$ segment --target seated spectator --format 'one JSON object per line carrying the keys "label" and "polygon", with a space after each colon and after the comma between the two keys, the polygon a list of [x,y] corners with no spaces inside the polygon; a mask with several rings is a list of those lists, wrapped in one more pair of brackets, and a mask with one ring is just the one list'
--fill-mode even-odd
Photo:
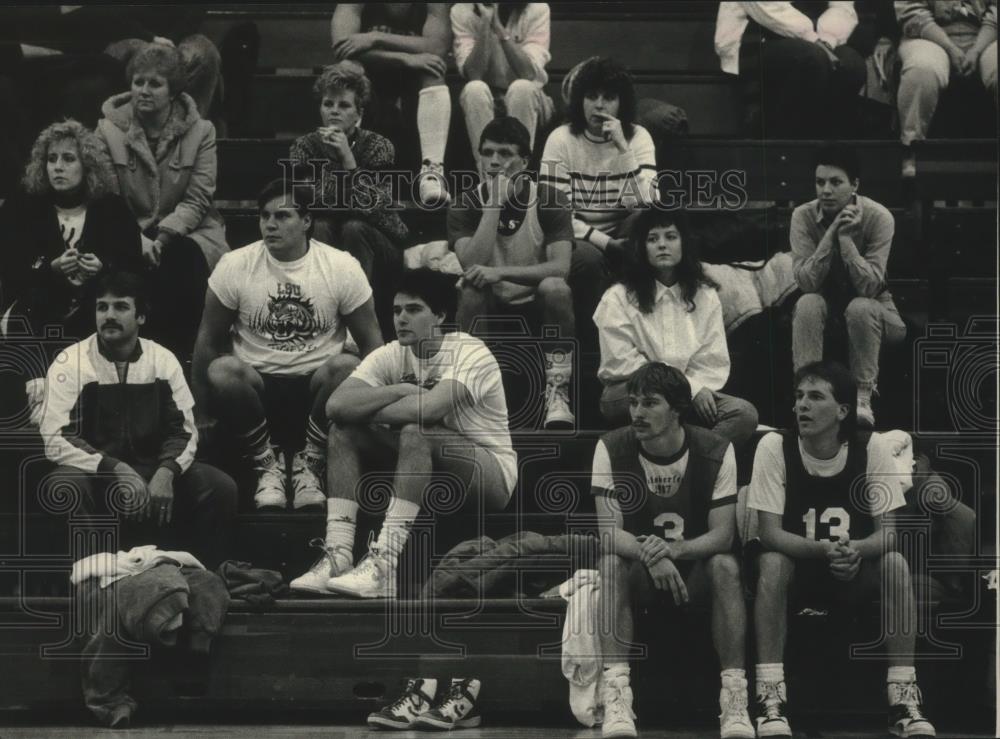
{"label": "seated spectator", "polygon": [[612,268],[617,266],[626,243],[630,222],[629,215],[638,208],[650,205],[658,198],[654,145],[649,133],[635,122],[636,100],[632,79],[626,70],[612,60],[596,58],[579,70],[572,88],[568,114],[569,122],[552,131],[545,145],[539,181],[563,191],[570,197],[575,238],[592,244],[604,252]]}
{"label": "seated spectator", "polygon": [[663,362],[682,371],[691,386],[693,422],[730,440],[738,450],[750,437],[757,425],[757,411],[749,402],[719,392],[729,377],[730,362],[722,311],[715,284],[705,277],[697,251],[682,214],[653,208],[636,219],[622,280],[606,291],[593,317],[599,332],[601,359],[598,376],[605,386],[601,399],[601,411],[613,427],[628,422],[629,401],[627,379],[647,362]]}
{"label": "seated spectator", "polygon": [[[447,69],[446,57],[450,44],[450,27],[447,5],[442,3],[340,3],[334,10],[331,25],[334,60],[354,59],[363,63],[381,102],[392,105],[402,100],[410,107],[411,98],[417,97],[415,118],[422,164],[419,181],[419,198],[426,206],[447,202],[449,197],[443,174],[443,165],[451,117],[450,93],[444,81]],[[411,127],[408,113],[405,126]]]}
{"label": "seated spectator", "polygon": [[[895,6],[903,37],[898,48],[902,69],[897,97],[902,143],[906,146],[925,138],[936,109],[941,91],[948,87],[952,73],[963,79],[977,75],[997,105],[997,4],[983,0],[965,0],[960,2],[896,2]],[[915,177],[915,160],[909,149],[903,161],[903,177]]]}
{"label": "seated spectator", "polygon": [[[658,168],[664,169],[669,167],[669,155],[678,139],[688,134],[689,128],[686,111],[678,106],[653,98],[638,98],[636,102],[636,121],[649,132],[655,146]],[[569,109],[572,95],[571,91],[579,71],[593,61],[601,58],[594,56],[577,63],[565,76],[560,87],[560,96],[565,111]]]}
{"label": "seated spectator", "polygon": [[375,292],[377,313],[385,331],[391,329],[391,302],[395,282],[402,267],[402,253],[408,231],[398,213],[388,181],[379,182],[378,177],[394,169],[395,155],[392,143],[383,136],[360,127],[360,122],[371,100],[371,85],[360,65],[348,60],[326,68],[314,85],[322,126],[315,131],[299,138],[292,144],[289,155],[292,160],[304,164],[311,161],[326,162],[315,167],[317,182],[314,207],[328,209],[321,215],[314,216],[313,239],[347,251],[359,261]]}
{"label": "seated spectator", "polygon": [[745,107],[747,134],[755,138],[806,138],[810,137],[845,138],[857,135],[861,88],[867,77],[865,61],[847,42],[858,22],[853,2],[720,2],[715,33],[715,46],[724,72],[738,76]]}
{"label": "seated spectator", "polygon": [[[96,124],[102,101],[121,88],[128,63],[133,55],[152,43],[176,46],[184,59],[185,89],[194,99],[203,118],[208,119],[213,100],[221,96],[221,57],[215,45],[198,30],[207,11],[203,4],[149,5],[128,4],[108,5],[89,4],[85,5],[41,5],[0,12],[0,45],[12,40],[20,43],[21,63],[16,73],[26,94],[24,102],[41,108],[47,122],[67,114],[88,113],[80,119],[90,126]],[[39,88],[49,90],[45,96],[35,94]]]}
{"label": "seated spectator", "polygon": [[[58,466],[51,478],[53,486],[68,482],[79,498],[77,511],[91,517],[106,509],[114,513],[127,506],[124,534],[129,543],[118,544],[124,550],[133,544],[173,542],[188,536],[190,549],[208,568],[213,568],[230,555],[227,548],[236,512],[236,485],[230,477],[215,468],[195,461],[198,436],[192,413],[194,402],[177,358],[154,341],[138,338],[149,306],[139,278],[129,272],[103,275],[95,289],[97,333],[66,349],[48,371],[46,397],[40,428],[47,458]],[[161,535],[155,526],[168,529]]]}
{"label": "seated spectator", "polygon": [[[582,243],[573,250],[573,232],[566,195],[549,185],[535,184],[524,174],[530,155],[528,132],[518,119],[507,117],[491,120],[482,132],[479,155],[483,183],[449,211],[448,237],[464,270],[458,299],[457,320],[460,330],[470,333],[477,318],[495,311],[496,307],[536,303],[544,325],[559,327],[561,339],[576,338],[574,287],[579,285],[585,293],[592,294],[602,279],[601,255],[593,245]],[[574,426],[576,418],[569,406],[573,356],[572,342],[560,347],[552,346],[545,356],[547,388],[545,427]],[[585,306],[592,313],[594,303]]]}
{"label": "seated spectator", "polygon": [[456,66],[467,81],[460,97],[472,151],[478,151],[483,129],[496,116],[499,100],[506,114],[519,120],[529,132],[529,153],[534,145],[536,129],[552,119],[554,112],[553,102],[543,89],[548,80],[545,67],[551,57],[549,51],[550,27],[548,3],[455,3],[450,10]]}
{"label": "seated spectator", "polygon": [[[223,256],[209,279],[204,313],[195,348],[192,377],[200,425],[207,425],[209,413],[237,434],[258,475],[254,500],[257,508],[284,508],[291,490],[295,509],[325,503],[322,481],[327,460],[327,423],[324,407],[331,392],[358,365],[358,358],[343,352],[348,328],[363,356],[382,344],[373,308],[372,292],[357,259],[310,238],[312,220],[306,208],[312,193],[306,188],[287,189],[280,179],[264,188],[258,199],[262,239]],[[280,452],[273,447],[271,427],[276,423],[282,432]],[[291,480],[287,479],[286,462],[291,462]]]}
{"label": "seated spectator", "polygon": [[[139,230],[125,202],[115,192],[114,171],[99,139],[76,121],[70,120],[47,127],[36,139],[23,177],[22,190],[6,200],[0,210],[0,278],[2,282],[4,311],[11,306],[6,323],[9,332],[26,326],[45,348],[45,366],[26,377],[26,389],[33,422],[37,423],[44,392],[44,370],[65,347],[94,332],[92,309],[98,277],[121,269],[136,271],[143,269]],[[51,337],[46,329],[59,327],[59,336]]]}
{"label": "seated spectator", "polygon": [[878,377],[880,350],[883,342],[898,343],[905,339],[906,329],[887,287],[886,271],[894,234],[894,218],[888,209],[871,199],[857,194],[859,183],[859,164],[856,152],[840,145],[830,145],[822,148],[816,155],[815,176],[817,198],[796,208],[791,217],[790,238],[795,279],[803,294],[796,303],[793,316],[793,366],[797,369],[825,358],[824,341],[830,334],[846,330],[850,368],[858,388],[856,403],[858,422],[872,428],[874,419],[871,401]]}
{"label": "seated spectator", "polygon": [[215,129],[211,122],[201,119],[193,99],[184,92],[184,62],[178,49],[153,43],[131,58],[127,71],[131,91],[110,97],[104,104],[97,131],[109,149],[120,188],[143,232],[142,251],[151,268],[153,323],[150,333],[185,360],[189,357],[202,312],[207,276],[223,253],[228,251],[223,223],[213,204],[217,172]]}
{"label": "seated spectator", "polygon": [[[517,457],[511,445],[503,383],[496,359],[481,340],[460,332],[443,333],[442,327],[451,320],[455,305],[454,277],[422,268],[405,272],[393,302],[397,340],[372,352],[332,394],[325,409],[333,423],[329,436],[330,469],[327,508],[327,530],[323,554],[308,572],[289,583],[293,591],[342,594],[365,598],[396,598],[397,563],[415,517],[425,505],[424,493],[435,471],[444,473],[467,503],[474,500],[482,511],[501,511],[507,506],[517,479]],[[369,551],[355,567],[352,558],[362,464],[384,471],[395,469],[393,493],[380,533]]]}
{"label": "seated spectator", "polygon": [[850,374],[838,363],[822,362],[801,367],[794,379],[797,430],[764,435],[756,449],[747,506],[759,512],[760,538],[765,550],[760,556],[755,604],[757,724],[758,737],[792,737],[785,711],[787,696],[783,666],[789,609],[795,612],[804,607],[854,609],[875,599],[881,601],[883,634],[888,655],[888,733],[898,737],[935,737],[935,729],[923,715],[914,665],[917,611],[908,563],[899,552],[890,551],[895,513],[905,502],[889,447],[876,433],[856,430],[855,413],[856,390]]}
{"label": "seated spectator", "polygon": [[[627,384],[631,425],[603,435],[595,447],[591,490],[595,498],[601,542],[600,575],[599,639],[603,662],[603,737],[636,736],[630,684],[629,650],[634,644],[634,604],[651,605],[670,611],[691,603],[711,603],[713,641],[721,664],[720,731],[724,739],[756,737],[747,709],[747,682],[745,672],[746,613],[739,565],[732,553],[736,526],[737,479],[736,460],[732,444],[718,435],[680,422],[692,401],[690,384],[679,370],[656,361],[634,371]],[[623,514],[624,500],[643,502]],[[633,480],[646,480],[645,488],[635,492]]]}

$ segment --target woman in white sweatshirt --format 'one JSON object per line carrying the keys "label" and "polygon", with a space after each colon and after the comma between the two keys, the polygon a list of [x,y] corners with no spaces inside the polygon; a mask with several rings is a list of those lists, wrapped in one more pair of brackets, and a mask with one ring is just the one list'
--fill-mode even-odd
{"label": "woman in white sweatshirt", "polygon": [[606,291],[593,317],[599,333],[601,359],[598,375],[605,387],[601,399],[601,411],[612,426],[623,425],[629,421],[629,400],[625,383],[633,371],[649,362],[660,361],[680,369],[691,384],[693,402],[692,423],[711,429],[732,442],[738,448],[749,439],[757,424],[757,411],[751,403],[719,392],[729,378],[730,362],[721,306],[715,284],[704,275],[694,242],[689,236],[682,213],[653,208],[638,216],[625,252],[625,265],[622,279]]}

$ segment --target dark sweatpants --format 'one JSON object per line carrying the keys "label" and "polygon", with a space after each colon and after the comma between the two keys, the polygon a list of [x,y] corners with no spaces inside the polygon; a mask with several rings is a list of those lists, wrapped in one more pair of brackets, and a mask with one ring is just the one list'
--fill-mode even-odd
{"label": "dark sweatpants", "polygon": [[838,61],[835,65],[819,44],[795,38],[776,38],[766,35],[761,37],[748,30],[741,42],[739,64],[739,82],[747,117],[748,135],[753,137],[782,138],[849,138],[857,135],[861,98],[858,94],[867,74],[864,58],[852,47],[843,45],[834,50]]}
{"label": "dark sweatpants", "polygon": [[[124,501],[111,484],[116,479],[113,475],[101,473],[92,474],[70,466],[58,466],[48,479],[52,485],[71,486],[79,501],[74,513],[74,522],[104,519],[117,514],[120,527],[117,548],[126,550],[138,545],[155,544],[161,549],[189,551],[210,570],[233,555],[229,548],[237,504],[236,484],[229,475],[207,464],[194,462],[183,475],[174,479],[174,505],[171,523],[161,528],[156,520],[138,521],[120,516]],[[136,472],[148,481],[155,471],[154,467],[133,465]],[[98,551],[72,552],[76,559]]]}

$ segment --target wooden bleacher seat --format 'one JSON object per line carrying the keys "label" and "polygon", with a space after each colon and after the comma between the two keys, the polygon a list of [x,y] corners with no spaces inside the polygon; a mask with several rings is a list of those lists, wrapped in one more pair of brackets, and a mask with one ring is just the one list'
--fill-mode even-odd
{"label": "wooden bleacher seat", "polygon": [[[737,136],[740,118],[732,88],[733,79],[721,72],[713,45],[716,3],[679,2],[659,5],[647,3],[586,4],[569,8],[555,3],[552,10],[552,61],[547,69],[551,80],[546,91],[558,101],[561,80],[575,64],[597,53],[615,57],[634,71],[638,97],[659,98],[687,109],[692,130],[712,136]],[[255,6],[210,10],[202,31],[219,45],[234,23],[255,21],[261,37],[250,130],[263,134],[301,134],[315,127],[316,115],[311,93],[312,80],[323,66],[330,63],[330,18],[334,7]],[[463,82],[454,69],[448,83],[458,90]],[[616,25],[615,35],[604,32],[608,21]]]}

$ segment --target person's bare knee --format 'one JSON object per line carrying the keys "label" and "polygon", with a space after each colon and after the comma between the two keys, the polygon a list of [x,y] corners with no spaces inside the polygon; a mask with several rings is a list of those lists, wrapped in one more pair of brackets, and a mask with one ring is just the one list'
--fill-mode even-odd
{"label": "person's bare knee", "polygon": [[715,592],[730,592],[740,587],[741,576],[739,564],[733,554],[721,553],[712,556],[707,563],[709,576]]}
{"label": "person's bare knee", "polygon": [[215,391],[231,389],[235,386],[245,386],[257,389],[255,374],[249,366],[234,356],[230,355],[226,355],[215,358],[209,365],[207,372],[207,377],[210,387]]}
{"label": "person's bare knee", "polygon": [[314,395],[322,389],[328,394],[349,376],[360,363],[360,359],[353,354],[342,353],[328,360],[318,369],[314,372],[310,382],[310,390]]}

